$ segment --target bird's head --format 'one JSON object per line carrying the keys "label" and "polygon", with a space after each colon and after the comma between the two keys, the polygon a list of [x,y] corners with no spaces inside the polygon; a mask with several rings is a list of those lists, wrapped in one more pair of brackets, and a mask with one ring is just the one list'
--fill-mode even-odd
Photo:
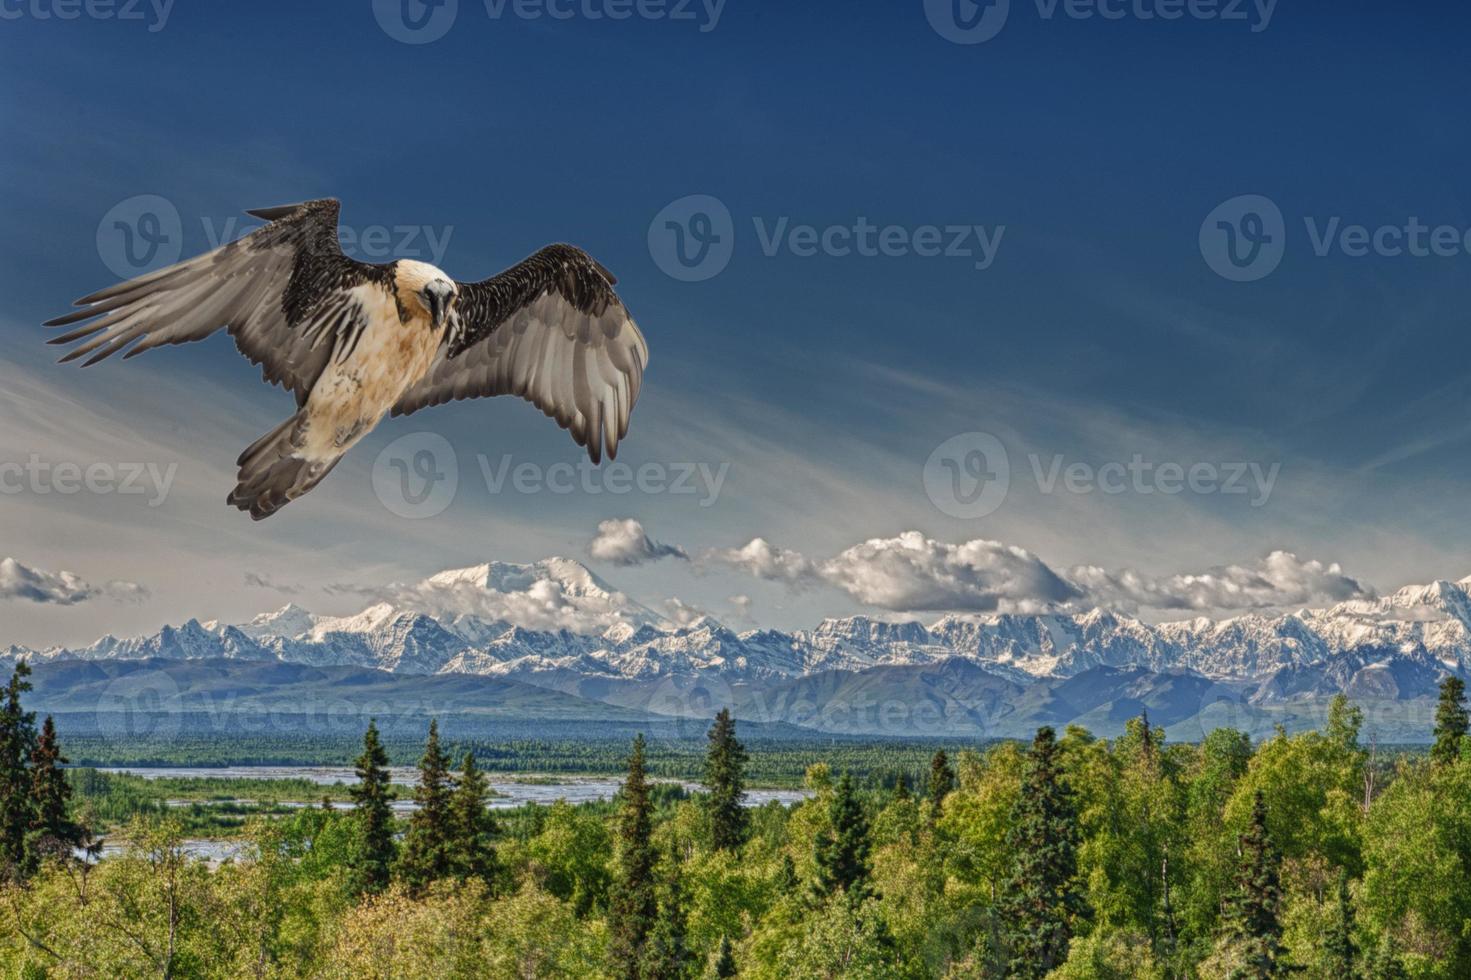
{"label": "bird's head", "polygon": [[410,306],[416,306],[429,320],[434,331],[441,329],[447,321],[459,291],[458,286],[449,276],[434,266],[425,263],[402,259],[397,265],[396,282],[400,299]]}

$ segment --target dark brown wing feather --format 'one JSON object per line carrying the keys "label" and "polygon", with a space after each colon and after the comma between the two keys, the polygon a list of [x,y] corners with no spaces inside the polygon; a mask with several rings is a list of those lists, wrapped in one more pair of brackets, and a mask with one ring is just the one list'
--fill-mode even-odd
{"label": "dark brown wing feather", "polygon": [[509,394],[529,400],[569,432],[597,463],[605,450],[612,459],[626,433],[648,358],[647,343],[612,287],[616,281],[606,269],[577,247],[558,243],[545,248],[497,276],[476,283],[462,284],[444,345],[424,378],[408,390],[393,408],[393,415],[409,414],[421,408],[459,399]]}
{"label": "dark brown wing feather", "polygon": [[337,237],[339,201],[327,199],[250,212],[270,223],[240,239],[198,257],[98,291],[75,301],[80,309],[47,322],[46,326],[79,326],[49,341],[54,344],[80,343],[60,360],[65,362],[90,354],[87,366],[126,348],[125,359],[157,346],[201,340],[225,326],[243,355],[262,367],[265,380],[292,390],[302,404],[337,344],[354,336],[366,322],[353,290],[366,284],[393,291],[393,266],[356,262],[343,254]]}

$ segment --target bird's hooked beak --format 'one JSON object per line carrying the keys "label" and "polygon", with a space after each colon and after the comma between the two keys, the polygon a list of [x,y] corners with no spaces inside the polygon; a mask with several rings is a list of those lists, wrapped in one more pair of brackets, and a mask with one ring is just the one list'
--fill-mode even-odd
{"label": "bird's hooked beak", "polygon": [[433,328],[437,330],[442,328],[446,320],[452,304],[456,296],[456,290],[454,284],[442,279],[436,279],[423,287],[421,294],[424,305],[430,314]]}

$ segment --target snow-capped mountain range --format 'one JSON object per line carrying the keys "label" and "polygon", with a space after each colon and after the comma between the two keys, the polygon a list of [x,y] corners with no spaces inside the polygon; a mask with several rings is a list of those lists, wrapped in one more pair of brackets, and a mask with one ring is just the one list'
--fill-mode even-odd
{"label": "snow-capped mountain range", "polygon": [[959,659],[1018,685],[1075,676],[1096,668],[1141,668],[1154,673],[1191,673],[1222,682],[1249,682],[1262,699],[1283,700],[1341,690],[1390,698],[1421,697],[1448,671],[1471,677],[1471,578],[1403,588],[1390,595],[1290,613],[1150,624],[1100,608],[1077,614],[946,616],[928,624],[857,617],[825,620],[813,629],[791,632],[759,629],[735,632],[708,616],[678,627],[616,589],[575,560],[553,558],[532,564],[491,563],[442,572],[414,585],[389,587],[360,613],[344,617],[319,616],[293,604],[238,624],[191,621],[125,640],[108,635],[82,648],[7,649],[7,659],[239,659],[374,668],[401,674],[467,674],[500,676],[537,683],[539,678],[627,680],[717,675],[732,685],[780,682],[821,672],[942,664]]}

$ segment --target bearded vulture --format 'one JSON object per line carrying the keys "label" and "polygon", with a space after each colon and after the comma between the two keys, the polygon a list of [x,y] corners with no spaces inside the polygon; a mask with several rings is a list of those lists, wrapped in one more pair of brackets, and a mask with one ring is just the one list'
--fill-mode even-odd
{"label": "bearded vulture", "polygon": [[531,402],[570,433],[596,463],[614,457],[627,429],[648,360],[647,343],[614,289],[615,276],[583,251],[567,244],[551,244],[496,276],[475,283],[459,283],[431,264],[410,260],[370,265],[345,256],[338,240],[339,201],[327,199],[246,212],[268,223],[231,244],[184,262],[102,289],[75,302],[80,309],[47,322],[48,327],[78,326],[49,342],[76,345],[61,361],[89,355],[88,366],[126,348],[125,359],[157,346],[201,340],[224,327],[243,355],[262,367],[264,379],[294,392],[298,411],[239,455],[238,483],[226,501],[260,521],[311,489],[387,414],[402,415],[453,400],[511,393]]}

